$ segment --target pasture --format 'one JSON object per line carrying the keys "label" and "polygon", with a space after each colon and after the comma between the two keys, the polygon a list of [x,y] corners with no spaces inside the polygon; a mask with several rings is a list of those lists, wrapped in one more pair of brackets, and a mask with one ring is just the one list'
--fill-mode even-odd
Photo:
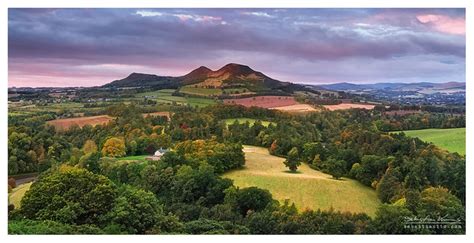
{"label": "pasture", "polygon": [[462,155],[466,154],[466,128],[452,128],[450,129],[433,129],[411,130],[403,131],[407,136],[416,137],[424,141],[433,143],[439,147],[447,150],[450,152],[456,152]]}
{"label": "pasture", "polygon": [[156,101],[162,104],[168,104],[189,105],[195,107],[204,107],[210,105],[216,104],[217,102],[215,100],[207,98],[193,97],[173,96],[172,94],[176,91],[172,89],[162,89],[164,90],[159,90],[147,92],[139,93],[134,96],[137,98],[145,98]]}
{"label": "pasture", "polygon": [[117,159],[117,160],[126,161],[145,161],[147,157],[151,156],[149,155],[137,155],[133,156],[129,156],[118,158]]}
{"label": "pasture", "polygon": [[287,168],[283,165],[284,158],[282,158],[270,155],[266,148],[251,146],[244,146],[246,163],[244,168],[226,173],[222,176],[234,180],[235,185],[242,188],[253,186],[269,190],[276,199],[282,202],[287,199],[291,201],[300,210],[311,209],[315,210],[319,209],[326,210],[333,208],[334,210],[354,212],[365,212],[370,216],[374,216],[376,210],[380,204],[375,191],[371,188],[365,186],[354,180],[343,178],[339,180],[332,179],[332,176],[312,169],[307,164],[302,164],[298,169],[297,173],[290,173]]}
{"label": "pasture", "polygon": [[189,86],[184,86],[179,89],[179,92],[182,93],[194,95],[207,96],[217,96],[222,94],[222,89],[218,88],[210,88],[198,87],[194,87],[194,85],[187,85]]}
{"label": "pasture", "polygon": [[15,209],[20,208],[21,204],[21,200],[26,192],[27,191],[29,190],[33,182],[29,182],[29,183],[22,184],[13,189],[11,193],[9,193],[8,197],[9,203],[13,204],[15,207]]}

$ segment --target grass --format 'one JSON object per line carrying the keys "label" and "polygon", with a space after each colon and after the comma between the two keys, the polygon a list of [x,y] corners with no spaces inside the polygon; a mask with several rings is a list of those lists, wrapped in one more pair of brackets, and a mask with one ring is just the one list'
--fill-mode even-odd
{"label": "grass", "polygon": [[466,147],[466,128],[452,128],[450,129],[433,129],[411,130],[403,131],[407,136],[416,137],[424,141],[433,143],[441,148],[448,150],[450,152],[456,152],[462,155],[465,155]]}
{"label": "grass", "polygon": [[190,97],[172,96],[172,93],[176,90],[170,89],[162,89],[164,90],[151,91],[149,92],[139,93],[134,96],[137,98],[143,98],[146,96],[153,100],[157,101],[158,103],[167,104],[172,104],[174,103],[182,105],[188,105],[202,107],[215,104],[217,103],[215,100],[207,98]]}
{"label": "grass", "polygon": [[277,200],[282,201],[289,199],[299,210],[310,209],[316,210],[318,209],[327,210],[331,208],[341,211],[360,212],[365,212],[370,216],[374,216],[377,209],[380,204],[375,191],[371,188],[365,186],[354,180],[343,178],[339,180],[332,179],[332,176],[312,169],[306,164],[302,164],[298,169],[298,173],[289,173],[287,169],[283,164],[284,158],[273,156],[269,154],[266,148],[250,146],[244,146],[244,150],[246,159],[246,164],[244,169],[232,171],[225,174],[223,176],[234,180],[234,184],[240,187],[245,187],[256,186],[260,188],[268,189]]}
{"label": "grass", "polygon": [[222,94],[222,90],[219,88],[210,88],[194,87],[194,85],[186,86],[181,87],[179,91],[182,93],[190,94],[195,95],[208,96],[212,96],[217,95],[217,96]]}
{"label": "grass", "polygon": [[29,182],[18,186],[19,187],[14,188],[10,194],[9,192],[9,202],[15,206],[15,209],[20,208],[21,204],[21,200],[26,192],[27,191],[29,190],[33,182]]}
{"label": "grass", "polygon": [[[224,120],[227,126],[231,125],[232,124],[236,121],[238,121],[239,124],[243,124],[247,122],[252,126],[257,120],[256,119],[248,118],[229,118],[231,119],[226,119]],[[261,121],[263,126],[267,127],[271,124],[275,125],[275,123],[268,121]]]}
{"label": "grass", "polygon": [[145,159],[151,155],[137,155],[135,156],[130,156],[118,158],[118,160],[128,160],[139,161],[144,160],[142,161],[147,160]]}

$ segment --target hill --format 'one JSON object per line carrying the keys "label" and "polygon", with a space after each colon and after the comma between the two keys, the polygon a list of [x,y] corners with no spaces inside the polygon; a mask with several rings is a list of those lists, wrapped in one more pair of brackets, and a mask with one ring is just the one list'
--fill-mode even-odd
{"label": "hill", "polygon": [[[230,63],[215,71],[203,66],[191,71],[185,75],[176,77],[166,76],[160,76],[152,74],[133,73],[125,78],[111,82],[103,86],[105,88],[129,88],[134,87],[163,88],[177,88],[186,87],[188,93],[193,93],[193,89],[219,89],[222,91],[228,90],[235,91],[234,89],[241,89],[249,93],[270,91],[291,92],[298,90],[309,90],[302,85],[294,84],[273,79],[258,71],[254,70],[248,66],[234,63]],[[214,94],[220,94],[223,92],[211,92]]]}
{"label": "hill", "polygon": [[152,74],[135,73],[131,73],[130,75],[125,78],[118,80],[112,82],[104,85],[101,87],[113,88],[136,87],[150,87],[163,86],[167,88],[173,88],[170,86],[175,86],[179,81],[176,77],[164,76],[159,76]]}
{"label": "hill", "polygon": [[302,164],[298,169],[298,173],[289,173],[283,164],[284,158],[273,156],[269,154],[266,148],[250,146],[244,146],[246,162],[244,169],[232,171],[224,174],[224,177],[233,179],[236,186],[243,187],[255,186],[269,190],[275,198],[281,201],[288,199],[295,204],[298,209],[303,210],[307,208],[316,210],[319,209],[328,209],[332,208],[336,210],[355,212],[364,212],[373,217],[376,210],[380,203],[374,190],[350,179],[344,178],[340,180],[334,180],[330,175],[311,169],[307,164]]}

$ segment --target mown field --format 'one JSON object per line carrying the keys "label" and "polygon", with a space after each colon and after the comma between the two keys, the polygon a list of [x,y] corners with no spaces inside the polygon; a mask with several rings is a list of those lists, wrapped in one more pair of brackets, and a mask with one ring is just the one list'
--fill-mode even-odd
{"label": "mown field", "polygon": [[13,189],[11,193],[8,194],[8,196],[9,202],[15,206],[15,208],[19,208],[21,200],[26,192],[27,191],[28,191],[31,186],[33,182],[29,182],[29,183],[22,184]]}
{"label": "mown field", "polygon": [[[232,124],[236,121],[240,124],[245,124],[243,123],[249,122],[249,123],[252,127],[253,125],[257,120],[256,119],[248,118],[229,118],[231,119],[226,119],[224,120],[227,126],[231,125]],[[263,126],[267,127],[271,124],[276,125],[275,123],[268,121],[261,121]]]}
{"label": "mown field", "polygon": [[411,130],[403,131],[407,136],[416,137],[424,141],[433,143],[441,148],[445,149],[451,152],[456,152],[460,154],[465,155],[466,151],[466,128],[453,128],[451,129],[433,129]]}
{"label": "mown field", "polygon": [[224,174],[224,177],[233,179],[235,184],[240,187],[246,187],[255,186],[269,190],[276,199],[283,201],[287,199],[294,203],[299,210],[310,209],[323,209],[327,210],[331,208],[342,211],[359,212],[364,212],[373,217],[377,208],[381,204],[376,195],[375,190],[365,186],[354,180],[343,178],[339,180],[332,179],[330,175],[314,170],[305,164],[302,164],[298,169],[298,173],[290,173],[283,164],[284,158],[273,156],[269,154],[266,148],[250,146],[244,146],[244,150],[246,159],[246,164],[244,169],[232,171]]}
{"label": "mown field", "polygon": [[218,88],[209,88],[195,87],[192,85],[188,86],[184,86],[180,88],[179,92],[189,94],[205,96],[213,96],[213,95],[217,96],[222,94],[222,89]]}
{"label": "mown field", "polygon": [[147,157],[151,156],[149,155],[137,155],[135,156],[129,156],[118,158],[118,160],[129,161],[145,161]]}
{"label": "mown field", "polygon": [[146,97],[149,99],[157,101],[159,103],[170,104],[177,103],[175,104],[186,105],[188,104],[194,107],[199,106],[197,107],[202,107],[215,104],[217,103],[215,100],[207,98],[187,97],[176,96],[172,96],[172,93],[176,90],[170,89],[165,89],[161,90],[153,91],[149,92],[139,93],[134,96],[137,98],[142,98]]}

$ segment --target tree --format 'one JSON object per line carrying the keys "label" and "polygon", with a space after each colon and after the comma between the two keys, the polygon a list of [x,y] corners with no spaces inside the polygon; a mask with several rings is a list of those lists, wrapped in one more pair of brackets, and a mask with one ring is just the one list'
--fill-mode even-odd
{"label": "tree", "polygon": [[37,220],[53,220],[64,223],[71,224],[101,224],[105,219],[105,215],[113,208],[117,192],[115,185],[109,179],[104,176],[95,174],[84,169],[72,168],[68,168],[44,175],[37,180],[25,194],[21,202],[20,214],[27,218]]}
{"label": "tree", "polygon": [[96,143],[92,140],[86,140],[84,144],[82,149],[84,154],[93,153],[98,151],[98,149]]}
{"label": "tree", "polygon": [[464,212],[464,208],[460,200],[450,193],[446,188],[440,187],[428,187],[421,192],[420,204],[417,209],[418,216],[422,216],[424,217],[429,216],[432,218],[443,217],[447,217],[450,219],[458,219],[464,220],[465,217]]}
{"label": "tree", "polygon": [[100,171],[100,167],[99,163],[100,155],[98,152],[93,152],[83,155],[79,160],[79,167],[82,168],[86,169],[94,173],[99,173]]}
{"label": "tree", "polygon": [[116,157],[122,157],[126,155],[126,148],[123,139],[122,139],[115,137],[114,137],[107,139],[101,151],[103,156]]}
{"label": "tree", "polygon": [[248,211],[250,210],[255,212],[260,211],[264,209],[273,201],[271,193],[267,190],[262,189],[255,187],[250,187],[246,188],[237,190],[235,197],[235,207],[243,216],[247,215]]}
{"label": "tree", "polygon": [[375,231],[374,233],[383,234],[402,234],[413,233],[413,230],[405,227],[406,226],[407,218],[412,218],[415,216],[408,209],[403,206],[390,205],[384,204],[377,210],[376,214],[376,218],[373,220],[372,225]]}
{"label": "tree", "polygon": [[163,210],[161,205],[153,193],[145,191],[141,189],[126,186],[121,190],[120,195],[117,199],[115,206],[109,214],[110,219],[113,224],[117,224],[128,232],[134,234],[142,234],[154,226],[163,216]]}
{"label": "tree", "polygon": [[315,158],[312,161],[312,165],[311,163],[312,167],[313,167],[317,169],[321,169],[322,167],[322,161],[319,154],[317,154],[313,157]]}
{"label": "tree", "polygon": [[400,193],[401,186],[400,181],[399,179],[401,175],[398,167],[395,168],[389,167],[380,181],[377,185],[376,189],[378,196],[383,203],[389,203],[394,197],[395,196]]}
{"label": "tree", "polygon": [[284,162],[284,165],[289,168],[292,172],[294,172],[296,171],[298,166],[302,164],[301,163],[299,160],[299,153],[297,148],[295,147],[293,147],[288,153],[287,158]]}
{"label": "tree", "polygon": [[324,171],[328,173],[334,177],[332,178],[338,179],[344,175],[345,173],[346,164],[344,160],[338,160],[334,158],[330,157],[328,160],[323,163],[323,167]]}

